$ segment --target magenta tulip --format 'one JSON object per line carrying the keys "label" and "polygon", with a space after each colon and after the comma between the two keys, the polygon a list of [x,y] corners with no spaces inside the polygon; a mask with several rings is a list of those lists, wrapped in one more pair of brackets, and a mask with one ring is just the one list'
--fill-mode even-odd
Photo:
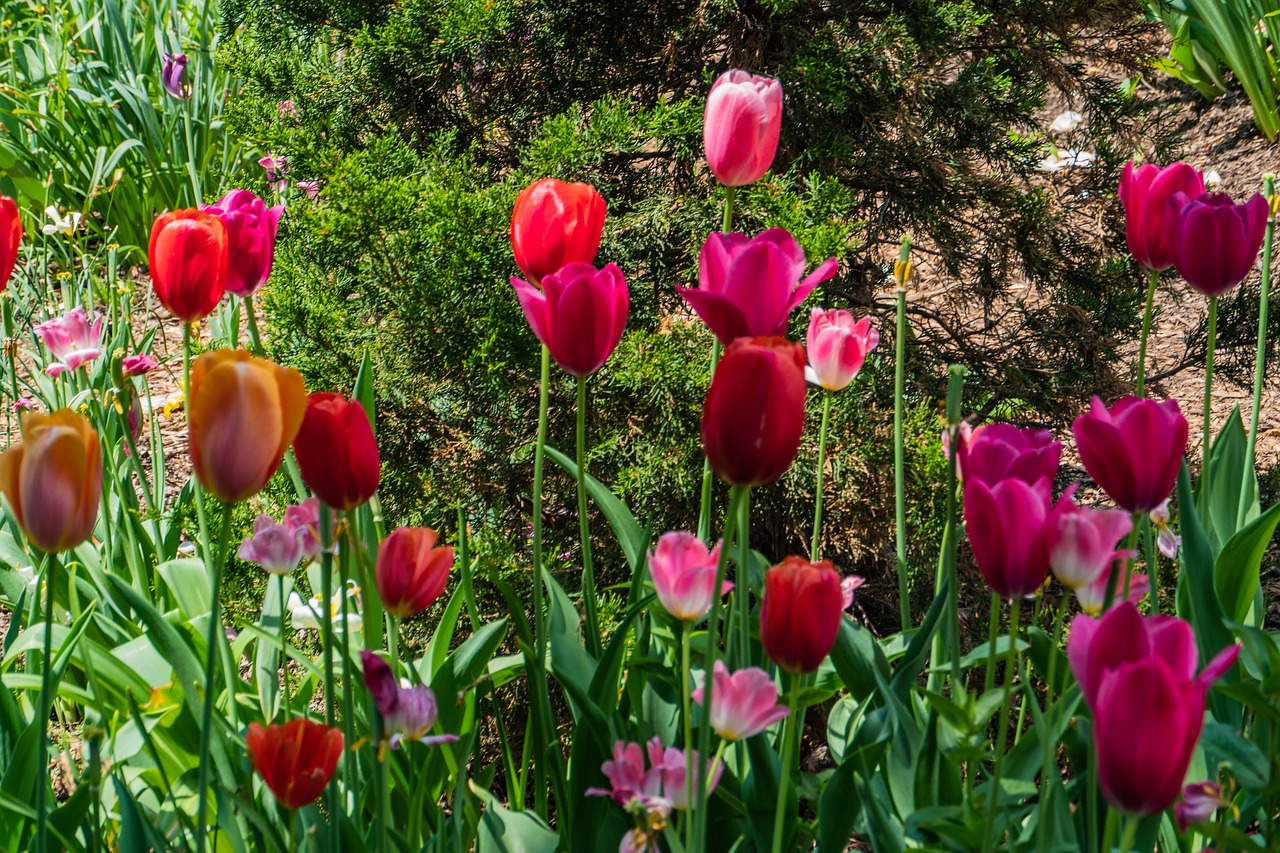
{"label": "magenta tulip", "polygon": [[[704,542],[685,532],[669,532],[660,538],[655,551],[648,552],[648,565],[658,600],[667,611],[680,620],[692,623],[702,619],[710,609],[714,600],[713,592],[721,543],[709,550]],[[719,594],[727,594],[734,586],[725,580]]]}
{"label": "magenta tulip", "polygon": [[964,487],[964,521],[973,552],[983,577],[991,588],[1004,599],[1021,599],[1033,594],[1045,580],[1049,567],[1048,540],[1051,505],[1049,480],[1042,478],[1033,485],[1015,477],[1009,477],[991,485],[979,479],[967,480]]}
{"label": "magenta tulip", "polygon": [[[664,747],[656,735],[642,748],[640,744],[617,741],[614,745],[613,758],[602,763],[601,771],[611,784],[610,789],[588,788],[585,793],[594,796],[608,796],[625,808],[661,815],[669,814],[671,809],[687,809],[687,768],[690,763],[696,768],[702,765],[695,750],[691,762],[687,751]],[[723,769],[723,764],[708,761],[705,765],[711,772],[710,789],[714,791]],[[644,766],[647,753],[649,767]],[[695,778],[694,790],[699,789]]]}
{"label": "magenta tulip", "polygon": [[837,271],[837,260],[830,257],[805,277],[806,258],[802,249],[789,232],[780,228],[771,228],[751,239],[740,233],[711,233],[701,249],[699,259],[699,285],[698,289],[677,287],[682,296],[725,346],[738,337],[785,335],[791,311],[803,302],[818,284],[833,277]]}
{"label": "magenta tulip", "polygon": [[753,75],[738,68],[723,73],[713,85],[707,99],[704,116],[704,146],[709,167],[721,184],[733,187],[748,185],[755,182],[769,170],[776,153],[780,134],[783,100],[782,86],[775,78]]}
{"label": "magenta tulip", "polygon": [[[777,686],[771,676],[761,668],[749,667],[730,674],[724,663],[718,659],[714,666],[714,682],[710,720],[713,730],[722,738],[729,741],[744,740],[762,732],[787,717],[789,713],[787,706],[779,703]],[[693,702],[703,705],[704,688],[700,687],[692,693]]]}
{"label": "magenta tulip", "polygon": [[1176,214],[1169,209],[1169,200],[1177,192],[1194,199],[1204,193],[1205,187],[1202,174],[1186,163],[1180,162],[1161,168],[1153,164],[1145,164],[1136,168],[1131,161],[1125,166],[1119,187],[1119,196],[1126,213],[1126,238],[1131,253],[1138,264],[1149,270],[1165,270],[1174,264],[1174,246]]}
{"label": "magenta tulip", "polygon": [[629,304],[628,290],[620,269],[612,263],[599,270],[587,263],[571,262],[541,280],[542,289],[514,276],[511,281],[527,320],[538,339],[548,347],[552,356],[565,371],[575,376],[586,377],[598,371],[619,343],[626,322]]}
{"label": "magenta tulip", "polygon": [[180,53],[175,55],[166,52],[161,55],[163,60],[161,75],[162,86],[171,96],[184,101],[192,96],[191,84],[186,80],[186,69],[189,62],[187,55]]}
{"label": "magenta tulip", "polygon": [[267,282],[272,267],[278,223],[284,209],[283,204],[268,208],[255,193],[242,189],[232,189],[215,205],[205,205],[202,209],[219,217],[225,226],[228,239],[228,259],[225,281],[226,290],[243,298],[251,296]]}
{"label": "magenta tulip", "polygon": [[1217,297],[1240,284],[1253,267],[1263,240],[1269,206],[1262,194],[1256,194],[1246,203],[1236,205],[1226,193],[1207,193],[1193,199],[1185,194],[1177,193],[1169,201],[1169,210],[1176,216],[1173,246],[1175,264],[1179,273],[1192,288],[1210,297]]}
{"label": "magenta tulip", "polygon": [[812,311],[806,341],[808,364],[805,371],[807,380],[827,390],[838,391],[850,384],[860,371],[868,354],[878,346],[880,335],[871,325],[871,319],[868,315],[855,322],[852,313],[842,310],[826,310],[815,307]]}
{"label": "magenta tulip", "polygon": [[967,437],[961,429],[961,441],[957,449],[957,461],[962,479],[966,482],[980,480],[990,485],[1010,477],[1022,480],[1030,485],[1046,478],[1051,484],[1057,475],[1062,444],[1053,439],[1051,431],[1028,428],[1018,428],[1006,423],[992,423],[976,427]]}
{"label": "magenta tulip", "polygon": [[415,740],[427,746],[455,742],[460,738],[455,734],[428,735],[438,719],[438,703],[430,687],[422,684],[404,688],[398,683],[390,666],[374,653],[366,649],[361,651],[364,681],[383,720],[391,748],[396,749],[404,739]]}
{"label": "magenta tulip", "polygon": [[1117,552],[1118,543],[1133,527],[1128,514],[1120,510],[1103,510],[1080,507],[1067,495],[1055,507],[1049,526],[1049,561],[1054,574],[1061,583],[1073,589],[1091,584],[1106,571],[1123,552]]}
{"label": "magenta tulip", "polygon": [[1108,409],[1096,395],[1089,411],[1075,419],[1073,429],[1079,454],[1087,472],[1120,507],[1131,513],[1147,513],[1160,507],[1171,493],[1185,452],[1188,433],[1188,424],[1175,400],[1158,401],[1130,396],[1123,397]]}

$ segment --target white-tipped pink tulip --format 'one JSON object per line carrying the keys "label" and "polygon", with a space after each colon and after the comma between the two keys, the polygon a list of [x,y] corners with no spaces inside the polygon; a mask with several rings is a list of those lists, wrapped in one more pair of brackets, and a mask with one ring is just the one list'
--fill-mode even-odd
{"label": "white-tipped pink tulip", "polygon": [[[712,606],[720,543],[710,550],[696,537],[686,532],[669,532],[661,537],[655,550],[648,554],[648,565],[658,599],[665,609],[678,619],[687,622],[696,622],[705,616]],[[724,582],[719,594],[724,595],[734,587],[732,583]]]}
{"label": "white-tipped pink tulip", "polygon": [[[771,726],[787,717],[789,710],[778,702],[777,688],[771,676],[760,667],[745,668],[731,674],[722,661],[716,661],[714,668],[714,686],[710,719],[713,730],[722,738],[729,741],[744,740],[766,730]],[[704,687],[699,687],[691,696],[698,705],[703,703]]]}
{"label": "white-tipped pink tulip", "polygon": [[74,308],[61,317],[37,325],[34,330],[55,360],[45,371],[50,376],[55,377],[64,372],[72,371],[99,358],[102,353],[103,318],[97,315],[91,324],[84,308]]}
{"label": "white-tipped pink tulip", "polygon": [[[1112,606],[1124,600],[1123,593],[1123,560],[1118,560],[1110,572],[1104,572],[1092,582],[1075,588],[1074,593],[1083,612],[1092,616],[1100,616],[1103,612],[1108,583],[1112,574],[1116,574],[1116,583]],[[1150,582],[1145,574],[1131,573],[1129,580],[1129,595],[1127,600],[1136,606],[1150,592]]]}
{"label": "white-tipped pink tulip", "polygon": [[806,339],[806,346],[809,363],[805,372],[807,381],[832,391],[839,391],[852,382],[864,365],[866,357],[879,343],[879,333],[871,325],[871,318],[866,316],[856,321],[850,312],[838,309],[826,310],[814,307]]}
{"label": "white-tipped pink tulip", "polygon": [[713,85],[707,100],[704,116],[704,146],[709,167],[721,184],[733,187],[748,185],[758,180],[771,166],[777,150],[782,116],[783,92],[780,82],[772,78],[751,74],[738,68],[723,73]]}
{"label": "white-tipped pink tulip", "polygon": [[1116,550],[1119,542],[1133,527],[1128,513],[1114,509],[1102,510],[1079,507],[1070,499],[1057,503],[1048,530],[1050,564],[1056,578],[1066,586],[1075,589],[1092,584],[1123,553]]}

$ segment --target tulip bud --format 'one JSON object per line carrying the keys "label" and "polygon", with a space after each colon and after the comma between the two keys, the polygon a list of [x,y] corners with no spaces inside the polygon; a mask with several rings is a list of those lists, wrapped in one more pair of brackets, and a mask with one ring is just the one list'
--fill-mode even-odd
{"label": "tulip bud", "polygon": [[1174,262],[1179,273],[1192,288],[1210,297],[1217,297],[1240,284],[1253,267],[1264,237],[1270,207],[1262,194],[1256,194],[1245,204],[1235,204],[1226,193],[1207,193],[1193,199],[1180,191],[1169,200],[1169,210],[1175,221],[1175,231],[1173,243]]}
{"label": "tulip bud", "polygon": [[361,404],[333,393],[317,392],[308,396],[305,416],[294,443],[294,450],[303,481],[325,504],[339,511],[349,511],[367,502],[377,490],[380,476],[380,457],[370,422]]}
{"label": "tulip bud", "polygon": [[7,287],[19,254],[23,232],[18,208],[14,199],[6,196],[0,196],[0,291]]}
{"label": "tulip bud", "polygon": [[429,608],[444,591],[454,559],[453,550],[446,546],[436,546],[437,534],[433,529],[424,527],[400,527],[389,535],[380,545],[376,562],[376,586],[386,611],[400,618],[405,618]]}
{"label": "tulip bud", "polygon": [[829,653],[835,642],[842,616],[842,594],[840,577],[828,560],[813,563],[793,555],[765,573],[765,590],[761,610],[760,640],[765,652],[777,666],[794,674],[815,671]]}
{"label": "tulip bud", "polygon": [[253,357],[244,350],[216,350],[199,356],[192,365],[190,394],[187,404],[190,449],[194,470],[205,490],[226,503],[236,503],[258,493],[276,471],[284,455],[298,433],[307,407],[303,377],[295,370]]}
{"label": "tulip bud", "polygon": [[[762,732],[789,715],[788,707],[778,702],[778,687],[767,672],[757,667],[749,667],[730,674],[724,663],[717,659],[713,670],[714,686],[709,717],[713,729],[721,738],[731,741],[744,740]],[[703,704],[704,688],[700,687],[692,693],[692,700],[699,705]]]}
{"label": "tulip bud", "polygon": [[1119,188],[1119,197],[1126,213],[1126,238],[1131,253],[1138,264],[1149,270],[1165,270],[1174,264],[1176,213],[1169,209],[1169,199],[1178,192],[1192,198],[1196,198],[1206,190],[1202,174],[1186,163],[1179,162],[1163,168],[1150,163],[1136,167],[1130,161],[1124,168]]}
{"label": "tulip bud", "polygon": [[610,264],[599,270],[587,263],[571,262],[542,279],[542,289],[518,278],[511,279],[525,316],[535,334],[549,349],[552,356],[565,371],[575,376],[586,377],[598,371],[619,343],[627,318],[629,299],[626,283],[617,264]]}
{"label": "tulip bud", "polygon": [[594,261],[601,238],[606,211],[605,201],[591,185],[584,183],[568,183],[552,178],[545,178],[527,187],[519,195],[514,206],[510,229],[510,237],[516,262],[521,271],[537,286],[544,278],[572,262],[589,264]]}
{"label": "tulip bud", "polygon": [[188,100],[191,95],[191,86],[186,80],[186,68],[190,60],[186,55],[181,53],[173,55],[166,52],[162,54],[163,62],[161,77],[163,88],[172,96],[180,100]]}
{"label": "tulip bud", "polygon": [[188,209],[168,212],[157,218],[152,230],[149,245],[149,266],[155,295],[169,311],[187,323],[199,321],[209,315],[217,306],[225,290],[228,249],[227,233],[222,221],[215,215],[202,211]]}
{"label": "tulip bud", "polygon": [[67,408],[50,414],[26,411],[21,414],[23,439],[0,454],[0,492],[7,498],[17,523],[33,546],[45,552],[54,553],[71,549],[88,539],[96,522],[102,488],[102,461],[99,437],[85,417]]}
{"label": "tulip bud", "polygon": [[225,285],[227,291],[243,298],[250,297],[267,282],[272,268],[278,223],[284,209],[283,204],[268,208],[255,193],[242,189],[232,189],[217,204],[204,206],[202,210],[216,215],[223,223],[227,231],[228,263]]}
{"label": "tulip bud", "polygon": [[1096,395],[1088,411],[1073,422],[1073,431],[1081,459],[1087,472],[1120,507],[1131,513],[1147,513],[1160,507],[1171,493],[1185,452],[1189,426],[1175,400],[1158,401],[1130,396],[1122,397],[1109,410]]}
{"label": "tulip bud", "polygon": [[783,104],[782,86],[776,79],[754,75],[739,69],[733,69],[721,75],[713,85],[707,99],[704,115],[704,144],[708,166],[722,185],[734,187],[748,185],[755,182],[769,170],[776,153],[779,139]]}
{"label": "tulip bud", "polygon": [[807,380],[827,390],[838,391],[850,384],[860,371],[869,352],[875,349],[879,342],[879,332],[871,327],[871,318],[867,316],[855,321],[851,313],[843,310],[825,310],[815,307],[812,311],[806,341],[809,363],[805,371]]}
{"label": "tulip bud", "polygon": [[281,805],[290,810],[297,810],[316,800],[327,785],[343,752],[344,739],[341,731],[304,718],[297,718],[282,724],[271,724],[264,729],[258,722],[250,723],[246,743],[252,764]]}

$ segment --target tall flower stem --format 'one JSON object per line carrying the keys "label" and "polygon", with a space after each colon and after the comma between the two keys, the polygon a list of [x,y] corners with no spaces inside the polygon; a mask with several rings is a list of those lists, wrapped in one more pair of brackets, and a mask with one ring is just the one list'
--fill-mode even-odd
{"label": "tall flower stem", "polygon": [[991,791],[987,806],[987,814],[983,837],[984,841],[981,849],[990,851],[991,847],[996,815],[999,810],[999,799],[1004,757],[1008,736],[1009,719],[1011,711],[1012,677],[1017,658],[1017,640],[1020,611],[1020,601],[1011,601],[1009,645],[1006,656],[1003,686],[1003,698],[998,723],[997,746]]}
{"label": "tall flower stem", "polygon": [[[691,707],[692,682],[691,675],[691,647],[693,628],[690,622],[681,622],[680,630],[681,650],[681,695],[683,718],[683,746],[686,757],[686,803],[694,803],[694,778],[697,773],[693,741]],[[685,849],[692,849],[693,814],[686,812],[685,821]]]}
{"label": "tall flower stem", "polygon": [[461,501],[457,506],[458,539],[458,560],[468,616],[473,632],[478,631],[481,625],[478,607],[476,602],[470,557],[470,546],[467,525],[466,511]]}
{"label": "tall flower stem", "polygon": [[1119,848],[1122,853],[1130,853],[1132,852],[1140,822],[1139,818],[1135,816],[1126,816],[1124,819],[1124,827],[1121,836]]}
{"label": "tall flower stem", "polygon": [[277,580],[278,594],[280,610],[280,650],[283,681],[283,718],[286,722],[291,717],[291,706],[289,662],[287,639],[288,625],[287,621],[288,615],[285,594],[285,574],[277,574]]}
{"label": "tall flower stem", "polygon": [[[319,503],[319,530],[321,549],[321,611],[319,615],[323,662],[325,725],[334,728],[335,716],[334,638],[331,614],[333,591],[333,513],[327,505]],[[328,833],[331,849],[338,849],[338,827],[337,814],[339,806],[338,785],[330,784],[326,789],[329,818]]]}
{"label": "tall flower stem", "polygon": [[950,365],[946,403],[946,428],[948,437],[946,511],[942,545],[934,595],[941,595],[945,589],[949,598],[945,612],[947,622],[946,629],[935,634],[931,650],[932,672],[929,679],[930,689],[939,690],[941,677],[936,668],[943,657],[944,642],[949,653],[951,688],[953,700],[962,690],[967,696],[960,665],[960,635],[959,630],[957,560],[958,502],[957,454],[959,445],[958,428],[961,423],[961,408],[965,371],[962,365]]}
{"label": "tall flower stem", "polygon": [[796,760],[797,733],[802,735],[802,722],[799,707],[800,677],[790,673],[788,701],[789,714],[783,726],[783,749],[771,849],[773,853],[780,853],[784,839],[784,831],[788,794],[791,788],[791,772]]}
{"label": "tall flower stem", "polygon": [[1159,280],[1159,271],[1152,270],[1150,274],[1140,339],[1135,388],[1135,394],[1139,397],[1145,396],[1145,374],[1148,339],[1153,316],[1154,304],[1154,299]]}
{"label": "tall flower stem", "polygon": [[[899,277],[899,285],[896,292],[895,377],[894,404],[894,466],[895,488],[896,564],[898,579],[901,628],[906,631],[912,624],[909,594],[909,582],[906,552],[905,471],[904,415],[905,362],[907,325],[906,318],[906,276]],[[903,253],[909,253],[909,243],[904,242]]]}
{"label": "tall flower stem", "polygon": [[42,645],[42,676],[36,720],[40,722],[41,730],[37,740],[36,766],[39,774],[36,781],[37,797],[36,807],[37,823],[35,850],[39,853],[45,853],[49,850],[47,802],[50,780],[48,774],[48,723],[53,702],[53,662],[51,658],[54,590],[54,577],[58,561],[56,555],[46,552],[43,556],[44,569],[41,574],[41,582],[37,584],[37,597],[42,585],[45,593],[44,608],[44,625]]}
{"label": "tall flower stem", "polygon": [[[701,488],[700,510],[698,528],[698,538],[705,542],[710,532],[711,502],[713,478],[709,460],[704,460]],[[721,231],[728,234],[731,230],[734,210],[736,187],[725,187],[725,201],[723,211]],[[721,346],[718,339],[713,339],[710,374],[713,379],[721,354]]]}
{"label": "tall flower stem", "polygon": [[587,470],[585,427],[587,400],[586,377],[577,377],[576,449],[577,473],[577,496],[583,570],[582,579],[582,596],[584,605],[588,651],[596,658],[600,655],[600,636],[595,587],[595,580],[591,546],[586,483]]}
{"label": "tall flower stem", "polygon": [[[339,553],[339,586],[338,593],[341,624],[342,686],[342,727],[346,743],[355,744],[354,699],[350,634],[349,592],[349,582],[351,578],[351,555],[353,550],[359,547],[352,524],[348,521],[347,531],[351,534]],[[347,794],[360,788],[356,750],[350,748],[343,751],[343,775]],[[332,622],[332,606],[326,601],[323,621]]]}
{"label": "tall flower stem", "polygon": [[542,513],[542,490],[549,401],[550,363],[549,348],[543,344],[541,356],[539,395],[539,410],[534,462],[532,505],[535,644],[540,667],[544,661],[547,642],[543,598]]}
{"label": "tall flower stem", "polygon": [[253,354],[260,357],[265,356],[265,350],[261,342],[257,320],[253,294],[242,299],[246,315],[246,323],[248,332],[250,348]]}
{"label": "tall flower stem", "polygon": [[989,630],[988,655],[985,669],[983,693],[991,690],[994,685],[996,650],[996,643],[999,626],[999,614],[1001,603],[999,595],[993,591],[991,595]]}
{"label": "tall flower stem", "polygon": [[1148,571],[1150,575],[1151,603],[1153,615],[1161,613],[1161,592],[1162,586],[1160,560],[1160,555],[1156,547],[1155,535],[1149,515],[1140,519],[1144,538],[1144,552]]}
{"label": "tall flower stem", "polygon": [[736,612],[736,619],[731,631],[737,638],[737,647],[735,653],[737,667],[745,667],[750,665],[750,578],[751,571],[750,526],[750,489],[747,489],[738,504],[737,521],[737,540],[739,548],[736,583],[733,593],[733,600]]}
{"label": "tall flower stem", "polygon": [[1245,469],[1236,526],[1242,526],[1247,507],[1248,484],[1256,466],[1256,447],[1260,416],[1262,388],[1265,368],[1272,258],[1272,252],[1277,206],[1280,199],[1275,193],[1275,175],[1268,173],[1264,178],[1264,195],[1268,201],[1269,211],[1265,232],[1262,256],[1262,270],[1257,341],[1249,439],[1249,454],[1250,466]]}
{"label": "tall flower stem", "polygon": [[[213,725],[213,710],[215,702],[214,683],[219,644],[225,645],[225,635],[221,636],[222,626],[220,607],[220,588],[230,537],[232,505],[223,503],[217,553],[207,551],[206,565],[210,580],[210,611],[206,641],[205,692],[200,735],[197,825],[197,852],[204,851],[207,838],[207,804],[210,785],[209,775],[212,762],[209,752]],[[234,704],[236,696],[232,695],[227,698]]]}
{"label": "tall flower stem", "polygon": [[814,521],[811,545],[811,560],[816,561],[820,560],[823,501],[823,486],[826,444],[832,401],[833,391],[823,388],[823,411],[820,430],[816,472]]}
{"label": "tall flower stem", "polygon": [[1208,531],[1210,520],[1210,476],[1212,441],[1211,427],[1212,385],[1216,337],[1217,311],[1217,297],[1210,297],[1209,304],[1207,326],[1207,350],[1206,355],[1203,415],[1202,458],[1200,478],[1200,515],[1202,526]]}
{"label": "tall flower stem", "polygon": [[[1049,784],[1050,775],[1056,775],[1057,767],[1054,761],[1056,742],[1052,736],[1054,729],[1054,692],[1063,618],[1069,606],[1065,592],[1054,608],[1053,624],[1049,649],[1049,659],[1045,692],[1044,720],[1047,730],[1043,742],[1041,788],[1045,793],[1046,800],[1043,813],[1049,813],[1049,800],[1055,793],[1057,786]],[[1051,821],[1040,821],[1037,826],[1037,850],[1046,850],[1053,827]]]}

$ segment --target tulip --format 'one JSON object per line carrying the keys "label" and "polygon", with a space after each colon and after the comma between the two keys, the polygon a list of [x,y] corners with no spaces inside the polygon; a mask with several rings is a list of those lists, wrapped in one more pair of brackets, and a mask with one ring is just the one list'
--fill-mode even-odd
{"label": "tulip", "polygon": [[627,318],[629,299],[626,283],[616,263],[598,270],[588,263],[570,262],[554,273],[543,278],[541,288],[513,276],[511,281],[530,327],[564,370],[577,377],[589,376],[599,370],[619,343]]}
{"label": "tulip", "polygon": [[1055,575],[1062,584],[1073,589],[1091,584],[1111,566],[1118,556],[1117,547],[1119,542],[1133,527],[1128,514],[1120,510],[1098,510],[1079,507],[1067,495],[1055,507],[1048,529],[1049,563]]}
{"label": "tulip", "polygon": [[1057,475],[1062,445],[1054,440],[1050,431],[1015,427],[1006,423],[982,424],[967,435],[961,430],[962,440],[957,449],[957,461],[962,479],[966,482],[981,480],[990,486],[1007,478],[1017,478],[1031,485],[1042,479],[1053,481]]}
{"label": "tulip", "polygon": [[343,512],[355,509],[369,500],[377,490],[380,474],[380,459],[371,424],[361,404],[333,393],[317,392],[308,396],[305,416],[294,443],[294,450],[303,481],[326,505]]}
{"label": "tulip", "polygon": [[1096,395],[1092,401],[1090,411],[1078,417],[1072,424],[1078,450],[1087,472],[1120,507],[1131,513],[1146,513],[1160,507],[1172,491],[1186,448],[1188,425],[1175,400],[1158,401],[1130,396],[1122,397],[1109,410]]}
{"label": "tulip", "polygon": [[803,429],[806,388],[803,373],[804,359],[802,347],[779,337],[735,340],[727,349],[714,376],[705,398],[701,427],[703,449],[712,469],[730,485],[753,487],[774,482],[790,467],[798,450]]}
{"label": "tulip", "polygon": [[390,739],[391,748],[396,750],[403,739],[417,740],[428,747],[459,740],[457,735],[450,734],[431,736],[427,734],[435,724],[438,717],[438,705],[434,694],[430,687],[421,684],[413,687],[401,687],[389,665],[371,651],[362,649],[363,678],[383,719],[386,730],[393,733]]}
{"label": "tulip", "polygon": [[1178,162],[1163,168],[1150,163],[1136,167],[1130,161],[1124,168],[1119,188],[1119,197],[1126,213],[1126,236],[1129,249],[1138,264],[1149,270],[1158,271],[1167,269],[1174,264],[1174,250],[1176,215],[1169,207],[1169,199],[1178,192],[1194,199],[1205,192],[1205,182],[1200,172],[1186,163]]}
{"label": "tulip", "polygon": [[400,618],[405,618],[429,608],[444,591],[454,559],[453,549],[446,546],[436,546],[437,534],[433,529],[425,527],[400,527],[391,533],[380,545],[376,561],[376,584],[379,595],[387,611]]}
{"label": "tulip", "polygon": [[[723,661],[717,660],[714,666],[714,683],[710,721],[713,730],[724,740],[733,741],[744,740],[766,730],[771,726],[785,719],[789,713],[787,706],[779,703],[777,687],[771,676],[763,669],[751,667],[730,674]],[[692,693],[693,702],[703,704],[704,689],[700,687]]]}
{"label": "tulip", "polygon": [[525,188],[518,196],[514,206],[510,228],[510,238],[517,265],[527,278],[537,284],[569,263],[591,264],[594,260],[600,243],[606,211],[605,201],[591,185],[584,183],[568,183],[552,178],[545,178]]}
{"label": "tulip", "polygon": [[855,322],[852,314],[843,310],[825,310],[815,307],[812,311],[806,341],[809,363],[805,371],[807,381],[831,391],[839,391],[852,382],[864,364],[866,357],[879,343],[879,332],[871,327],[871,318],[867,316]]}
{"label": "tulip", "polygon": [[304,718],[298,718],[282,724],[272,724],[265,728],[255,722],[250,724],[246,741],[252,764],[279,802],[289,810],[297,810],[316,800],[327,785],[343,752],[344,739],[341,731]]}
{"label": "tulip", "polygon": [[146,374],[159,366],[159,361],[149,354],[135,354],[123,358],[121,365],[124,377],[132,377]]}
{"label": "tulip", "polygon": [[[618,741],[614,743],[613,759],[603,762],[601,770],[610,783],[610,789],[588,788],[585,793],[589,795],[608,796],[621,806],[630,810],[636,808],[647,813],[665,816],[673,808],[683,810],[688,808],[687,791],[687,767],[691,764],[695,767],[703,766],[695,750],[691,758],[687,751],[664,747],[656,735],[642,748],[640,744]],[[711,773],[710,790],[715,790],[723,769],[721,764],[708,761],[705,765]],[[698,780],[694,779],[694,790],[698,790]],[[649,767],[644,766],[647,753]]]}
{"label": "tulip", "polygon": [[[695,623],[704,617],[711,608],[714,598],[713,592],[721,543],[709,551],[705,544],[691,534],[684,532],[670,532],[660,537],[656,550],[648,553],[648,566],[659,601],[666,610],[681,621]],[[719,594],[726,595],[733,587],[733,583],[724,581]]]}
{"label": "tulip", "polygon": [[1174,805],[1174,815],[1180,830],[1185,833],[1190,825],[1209,821],[1218,808],[1229,805],[1229,801],[1223,799],[1220,788],[1216,782],[1205,780],[1184,786],[1182,790],[1182,800]]}
{"label": "tulip", "polygon": [[780,228],[771,228],[751,239],[740,233],[710,233],[699,254],[699,285],[698,289],[677,287],[681,295],[725,346],[738,337],[785,335],[791,311],[803,302],[818,284],[833,277],[837,271],[837,259],[829,258],[808,275],[804,275],[806,264],[804,252],[789,232]]}
{"label": "tulip", "polygon": [[283,204],[268,208],[258,196],[249,190],[232,189],[217,204],[204,206],[202,210],[216,215],[223,223],[227,232],[228,260],[225,285],[227,291],[243,298],[250,297],[267,282],[272,267],[278,223],[284,209]]}
{"label": "tulip", "polygon": [[45,369],[47,376],[56,377],[64,372],[73,371],[98,359],[102,355],[103,317],[96,315],[91,325],[84,309],[78,307],[57,318],[38,324],[33,330],[56,360]]}
{"label": "tulip", "polygon": [[174,55],[164,51],[161,79],[163,87],[171,96],[181,100],[189,99],[192,93],[190,84],[186,80],[186,69],[190,59],[185,54],[181,53]]}
{"label": "tulip", "polygon": [[1116,552],[1124,556],[1109,571],[1105,571],[1090,583],[1076,587],[1074,593],[1082,611],[1092,616],[1102,615],[1108,588],[1112,583],[1112,577],[1115,576],[1113,607],[1121,601],[1125,600],[1137,606],[1150,591],[1150,582],[1146,575],[1132,572],[1129,576],[1129,594],[1127,598],[1123,598],[1123,582],[1124,562],[1132,552]]}
{"label": "tulip", "polygon": [[260,564],[269,574],[286,575],[292,572],[302,557],[302,545],[298,531],[292,528],[286,523],[277,523],[268,515],[260,514],[254,524],[252,537],[244,539],[237,553],[240,559]]}
{"label": "tulip", "polygon": [[14,199],[6,196],[0,196],[0,290],[6,288],[18,258],[23,232],[18,208]]}
{"label": "tulip", "polygon": [[1263,240],[1269,208],[1266,199],[1259,193],[1243,204],[1235,204],[1226,193],[1206,193],[1194,199],[1179,191],[1168,201],[1170,213],[1176,217],[1173,244],[1173,258],[1179,273],[1192,288],[1210,297],[1217,297],[1240,284],[1253,267]]}
{"label": "tulip", "polygon": [[188,323],[197,322],[213,312],[225,291],[228,259],[228,236],[222,221],[213,214],[198,210],[186,209],[165,213],[156,220],[151,233],[149,247],[149,265],[154,291],[161,302],[171,313]]}
{"label": "tulip", "polygon": [[[318,498],[312,497],[298,504],[289,505],[285,510],[284,522],[298,538],[302,549],[302,557],[313,559],[320,555],[321,549],[319,534],[320,507]],[[330,511],[336,526],[336,513]]]}
{"label": "tulip", "polygon": [[[834,644],[843,614],[841,579],[829,561],[812,562],[793,556],[765,572],[765,590],[761,610],[760,640],[766,654],[780,668],[793,673],[802,673],[816,670],[829,653]],[[714,703],[719,684],[713,692]]]}
{"label": "tulip", "polygon": [[259,492],[275,472],[301,426],[306,409],[305,387],[300,373],[254,357],[244,350],[216,350],[199,356],[192,365],[190,397],[187,407],[189,426],[189,446],[196,475],[208,493],[227,503],[239,502]]}
{"label": "tulip", "polygon": [[708,166],[722,185],[733,187],[748,185],[758,180],[771,167],[778,145],[782,115],[783,95],[781,83],[773,78],[754,75],[739,69],[733,69],[721,75],[712,86],[706,104],[704,116],[704,144]]}
{"label": "tulip", "polygon": [[1233,665],[1241,649],[1236,645],[1223,650],[1197,676],[1198,652],[1191,625],[1171,616],[1141,616],[1133,603],[1122,602],[1100,619],[1081,614],[1074,619],[1067,647],[1069,663],[1094,718],[1094,739],[1100,787],[1105,798],[1118,810],[1143,817],[1168,809],[1178,795],[1203,722],[1205,697],[1210,685]]}
{"label": "tulip", "polygon": [[85,417],[67,408],[48,414],[30,411],[22,412],[22,440],[0,453],[0,492],[7,498],[16,521],[32,545],[44,552],[53,553],[69,550],[88,539],[96,522],[103,483],[102,457],[99,437]]}
{"label": "tulip", "polygon": [[632,828],[625,832],[619,844],[618,853],[661,853],[654,836],[654,831],[638,828]]}
{"label": "tulip", "polygon": [[988,585],[1004,599],[1021,599],[1033,594],[1045,580],[1049,567],[1049,522],[1051,506],[1049,481],[1042,478],[1033,486],[1015,477],[1009,477],[990,485],[979,479],[966,480],[964,491],[964,513],[965,527],[979,568]]}

